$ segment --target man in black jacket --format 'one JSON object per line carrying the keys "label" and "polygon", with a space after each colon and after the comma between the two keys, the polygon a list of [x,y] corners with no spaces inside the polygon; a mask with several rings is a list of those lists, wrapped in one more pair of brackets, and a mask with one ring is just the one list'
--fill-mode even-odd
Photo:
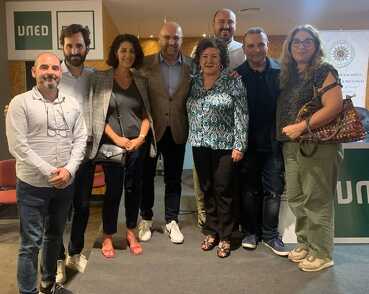
{"label": "man in black jacket", "polygon": [[280,201],[284,189],[283,164],[281,149],[275,138],[275,121],[276,103],[279,92],[279,79],[280,67],[277,61],[267,57],[268,47],[268,38],[263,28],[251,28],[245,33],[243,42],[244,50],[247,60],[235,69],[241,76],[247,90],[250,121],[249,126],[249,146],[244,158],[240,164],[242,216],[242,225],[245,236],[242,242],[243,248],[255,249],[259,240],[263,240],[264,244],[276,254],[282,256],[287,256],[288,252],[279,236],[278,228]]}

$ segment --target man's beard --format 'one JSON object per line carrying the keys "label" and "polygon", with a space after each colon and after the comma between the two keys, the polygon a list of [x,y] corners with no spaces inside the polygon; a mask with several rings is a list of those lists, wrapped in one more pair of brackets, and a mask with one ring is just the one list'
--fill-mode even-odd
{"label": "man's beard", "polygon": [[[224,29],[226,30],[221,30],[219,35],[218,38],[219,40],[220,38],[223,42],[227,43],[232,39],[232,35],[230,30]],[[225,35],[224,37],[223,32],[227,32],[228,34],[226,37]]]}
{"label": "man's beard", "polygon": [[45,86],[50,90],[57,88],[58,84],[58,81],[56,76],[54,75],[46,75],[42,77],[42,81],[43,80]]}
{"label": "man's beard", "polygon": [[169,46],[165,49],[165,53],[170,56],[177,56],[179,53],[178,47],[170,46]]}
{"label": "man's beard", "polygon": [[66,63],[69,65],[71,65],[77,67],[81,66],[84,62],[86,57],[86,55],[76,54],[74,55],[64,55]]}

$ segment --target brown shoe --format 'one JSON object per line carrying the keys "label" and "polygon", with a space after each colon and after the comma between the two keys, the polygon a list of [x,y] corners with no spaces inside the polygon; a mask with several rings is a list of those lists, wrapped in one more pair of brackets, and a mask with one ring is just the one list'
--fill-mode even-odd
{"label": "brown shoe", "polygon": [[217,250],[217,256],[221,258],[225,258],[229,256],[231,252],[230,241],[226,241],[224,240],[219,242]]}
{"label": "brown shoe", "polygon": [[333,260],[328,258],[319,258],[312,255],[308,255],[307,257],[300,262],[298,266],[302,271],[311,272],[315,272],[333,266],[334,264]]}
{"label": "brown shoe", "polygon": [[290,251],[287,258],[293,262],[298,263],[304,259],[305,258],[306,258],[309,252],[307,246],[303,244],[298,244],[294,249]]}
{"label": "brown shoe", "polygon": [[218,238],[215,236],[209,235],[208,234],[202,242],[201,245],[201,249],[204,251],[209,251],[213,249],[219,242]]}

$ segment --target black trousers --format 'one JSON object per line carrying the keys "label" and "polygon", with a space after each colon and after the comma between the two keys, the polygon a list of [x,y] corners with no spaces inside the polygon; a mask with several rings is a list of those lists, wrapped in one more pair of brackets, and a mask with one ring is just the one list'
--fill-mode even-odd
{"label": "black trousers", "polygon": [[240,164],[241,204],[242,202],[242,228],[245,233],[250,234],[254,234],[266,241],[278,237],[279,210],[280,208],[281,195],[284,189],[284,184],[283,163],[282,154],[278,152],[261,152],[249,150]]}
{"label": "black trousers", "polygon": [[128,229],[134,229],[137,225],[137,221],[142,192],[142,178],[144,157],[146,152],[146,143],[141,148],[133,152],[128,153],[126,160],[126,166],[122,167],[113,165],[108,165],[104,166],[106,189],[104,200],[102,216],[103,222],[103,233],[110,235],[117,232],[117,223],[120,203],[124,187],[126,225]]}
{"label": "black trousers", "polygon": [[144,173],[143,196],[141,204],[141,215],[144,220],[151,220],[153,216],[154,196],[154,180],[156,172],[156,167],[159,155],[161,154],[163,158],[164,168],[165,200],[165,221],[168,223],[174,220],[178,222],[178,216],[180,207],[182,174],[185,152],[185,144],[176,144],[173,139],[170,128],[168,127],[160,141],[157,144],[157,154],[156,158],[151,158],[147,155],[145,160],[144,169]]}
{"label": "black trousers", "polygon": [[193,156],[195,165],[198,175],[201,189],[204,194],[206,217],[206,221],[202,232],[206,235],[218,236],[222,240],[229,240],[232,234],[233,226],[232,203],[233,199],[231,191],[233,174],[234,174],[234,164],[231,155],[232,150],[213,150],[209,148],[201,147],[193,147]]}
{"label": "black trousers", "polygon": [[[89,201],[93,185],[95,165],[94,165],[92,160],[89,160],[82,163],[79,168],[76,174],[74,182],[74,187],[73,206],[74,210],[71,231],[70,240],[68,246],[68,253],[70,256],[81,253],[84,247],[84,236],[86,228],[88,223],[89,215]],[[65,260],[65,249],[64,244],[62,241],[59,254],[58,259]]]}

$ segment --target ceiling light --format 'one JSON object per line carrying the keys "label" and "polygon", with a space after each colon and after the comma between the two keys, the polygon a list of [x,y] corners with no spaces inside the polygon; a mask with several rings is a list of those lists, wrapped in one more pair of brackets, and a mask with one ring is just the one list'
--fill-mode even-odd
{"label": "ceiling light", "polygon": [[259,7],[252,7],[248,8],[240,9],[239,12],[257,12],[261,11],[261,8]]}

